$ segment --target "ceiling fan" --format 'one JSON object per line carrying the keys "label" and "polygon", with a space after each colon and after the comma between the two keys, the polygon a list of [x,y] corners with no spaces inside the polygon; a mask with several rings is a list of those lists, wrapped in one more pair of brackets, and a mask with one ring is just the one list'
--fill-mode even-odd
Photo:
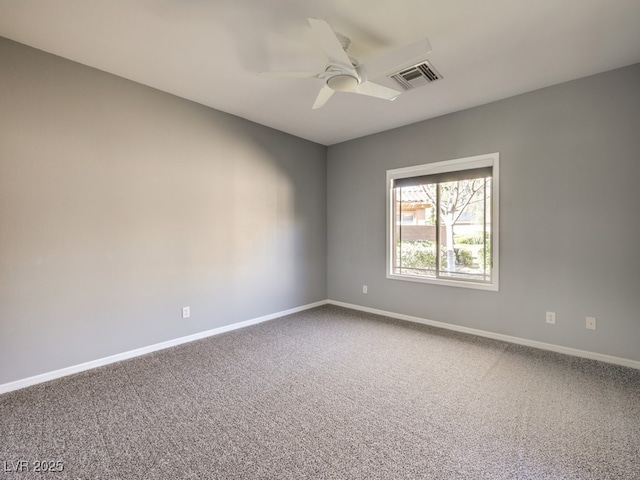
{"label": "ceiling fan", "polygon": [[308,18],[314,36],[318,41],[329,61],[324,71],[319,73],[303,72],[260,72],[261,76],[270,77],[317,78],[322,79],[325,83],[318,94],[312,108],[317,109],[325,105],[335,92],[342,92],[360,94],[388,100],[395,100],[402,92],[383,85],[369,81],[367,72],[377,70],[383,65],[396,67],[427,53],[431,50],[428,39],[424,39],[391,52],[379,60],[377,69],[372,68],[361,65],[355,59],[348,57],[347,50],[351,42],[349,38],[334,31],[324,19]]}

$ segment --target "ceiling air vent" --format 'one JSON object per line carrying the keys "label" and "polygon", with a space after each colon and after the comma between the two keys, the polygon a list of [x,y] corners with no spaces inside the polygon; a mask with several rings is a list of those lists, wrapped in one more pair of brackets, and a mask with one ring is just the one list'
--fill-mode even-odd
{"label": "ceiling air vent", "polygon": [[388,77],[391,78],[401,85],[406,90],[408,90],[423,86],[443,78],[427,60],[395,73],[389,74]]}

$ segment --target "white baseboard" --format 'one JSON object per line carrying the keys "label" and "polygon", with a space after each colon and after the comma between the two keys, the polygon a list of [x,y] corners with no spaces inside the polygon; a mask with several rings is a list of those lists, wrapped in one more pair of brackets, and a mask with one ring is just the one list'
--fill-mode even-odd
{"label": "white baseboard", "polygon": [[6,393],[73,374],[132,358],[193,341],[272,320],[287,315],[299,312],[327,304],[326,300],[267,315],[182,337],[98,359],[26,378],[0,385],[0,394]]}
{"label": "white baseboard", "polygon": [[402,320],[436,327],[536,348],[619,365],[636,369],[640,369],[640,361],[591,352],[492,332],[435,321],[417,317],[331,300],[324,300],[318,302],[224,326],[114,355],[7,383],[0,385],[0,394],[6,393],[66,376],[150,353],[156,351],[268,321],[284,316],[328,304],[380,315]]}
{"label": "white baseboard", "polygon": [[328,300],[326,303],[351,309],[385,316],[406,321],[417,323],[474,335],[508,342],[516,344],[570,355],[619,365],[636,369],[640,369],[640,361],[591,352],[532,340],[500,334],[482,330],[445,323],[397,313],[332,300]]}

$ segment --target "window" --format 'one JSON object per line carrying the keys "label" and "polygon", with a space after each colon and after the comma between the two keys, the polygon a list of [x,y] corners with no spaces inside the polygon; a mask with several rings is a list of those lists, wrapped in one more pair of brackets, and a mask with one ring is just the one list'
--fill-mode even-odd
{"label": "window", "polygon": [[498,291],[498,173],[499,153],[484,155],[391,170],[387,171],[388,198],[387,273],[388,278]]}

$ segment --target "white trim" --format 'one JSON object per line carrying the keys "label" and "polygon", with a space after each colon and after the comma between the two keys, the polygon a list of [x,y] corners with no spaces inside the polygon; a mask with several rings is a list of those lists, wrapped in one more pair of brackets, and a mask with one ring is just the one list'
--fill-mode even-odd
{"label": "white trim", "polygon": [[6,393],[77,373],[157,351],[193,341],[265,322],[291,314],[328,304],[402,320],[493,339],[574,356],[615,364],[640,370],[640,361],[602,354],[516,337],[421,318],[332,300],[324,300],[310,304],[221,327],[137,349],[53,371],[0,385],[0,394]]}
{"label": "white trim", "polygon": [[462,158],[410,166],[387,170],[387,174],[388,180],[405,178],[415,176],[419,174],[432,174],[458,171],[467,169],[493,166],[500,153],[496,152],[495,153],[485,154]]}
{"label": "white trim", "polygon": [[456,287],[469,288],[490,291],[498,291],[499,288],[496,280],[493,284],[469,281],[454,279],[456,280],[451,280],[444,278],[421,277],[391,273],[387,273],[386,278],[388,279],[422,283]]}
{"label": "white trim", "polygon": [[397,319],[431,326],[469,334],[503,341],[511,343],[564,354],[600,361],[607,363],[619,365],[640,370],[640,361],[582,350],[507,335],[451,324],[416,317],[343,302],[328,300],[327,303],[333,305],[374,314],[381,315]]}
{"label": "white trim", "polygon": [[257,324],[327,304],[327,300],[317,302],[259,317],[182,337],[98,359],[26,378],[0,385],[0,394],[6,393],[73,374],[121,361],[197,340]]}

